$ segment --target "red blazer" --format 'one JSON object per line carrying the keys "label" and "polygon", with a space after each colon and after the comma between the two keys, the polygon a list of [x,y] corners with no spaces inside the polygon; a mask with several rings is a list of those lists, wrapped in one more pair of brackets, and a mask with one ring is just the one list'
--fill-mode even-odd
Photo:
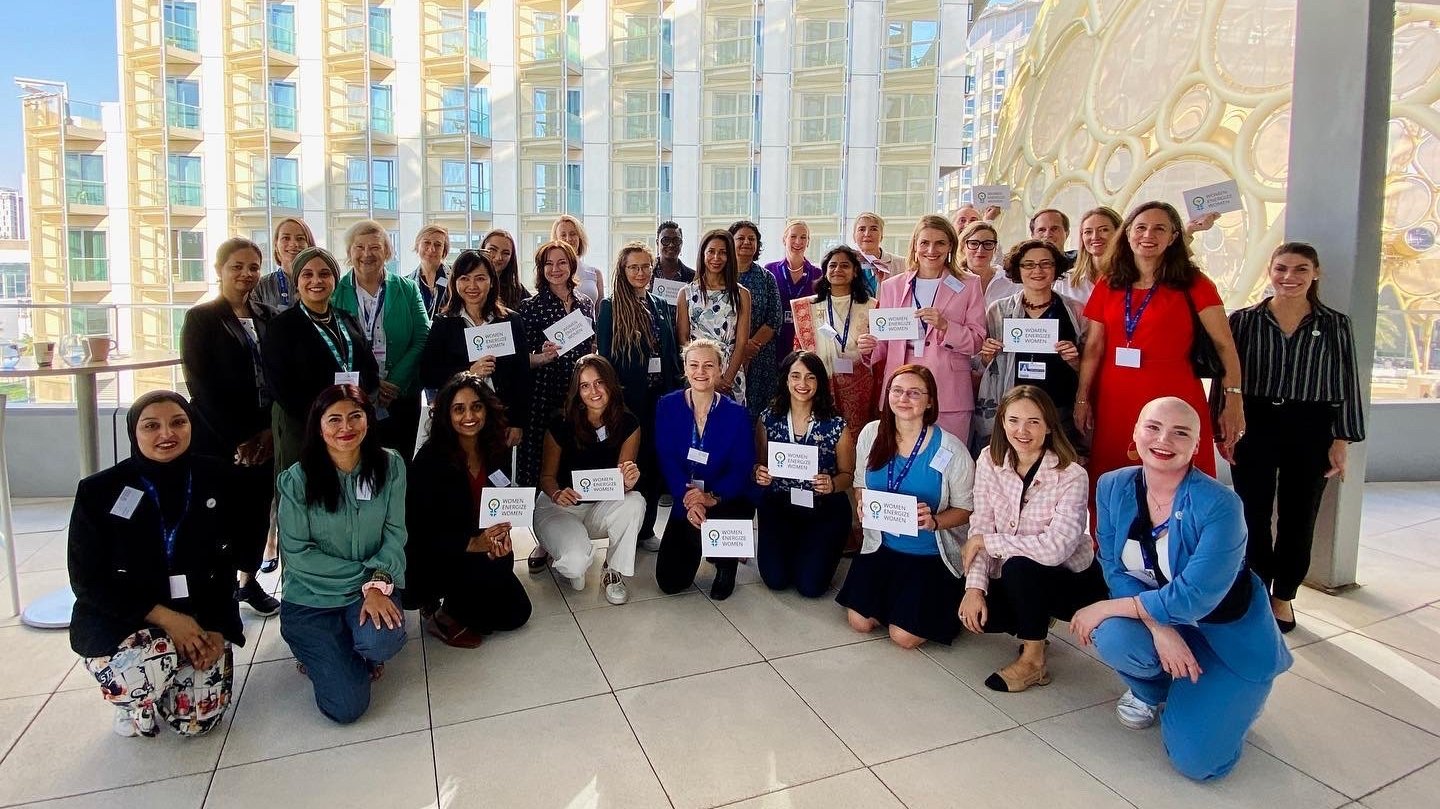
{"label": "red blazer", "polygon": [[[975,388],[972,373],[972,356],[977,354],[986,334],[984,294],[979,281],[950,275],[939,285],[934,304],[948,322],[946,330],[926,329],[924,356],[916,358],[910,341],[879,341],[867,361],[876,371],[879,404],[883,409],[890,373],[905,364],[918,363],[930,369],[936,378],[940,412],[973,411]],[[917,272],[911,271],[887,278],[882,284],[878,298],[878,308],[914,308],[912,282]]]}

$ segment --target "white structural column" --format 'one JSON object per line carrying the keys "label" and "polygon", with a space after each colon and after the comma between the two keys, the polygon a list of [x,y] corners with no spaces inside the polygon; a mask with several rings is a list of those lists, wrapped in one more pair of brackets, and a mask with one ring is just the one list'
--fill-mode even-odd
{"label": "white structural column", "polygon": [[[1349,315],[1353,324],[1362,393],[1368,402],[1375,334],[1391,82],[1394,0],[1298,0],[1285,237],[1315,244],[1324,266],[1323,300]],[[1355,585],[1366,458],[1364,444],[1352,446],[1345,482],[1328,487],[1316,529],[1308,583],[1329,591]]]}

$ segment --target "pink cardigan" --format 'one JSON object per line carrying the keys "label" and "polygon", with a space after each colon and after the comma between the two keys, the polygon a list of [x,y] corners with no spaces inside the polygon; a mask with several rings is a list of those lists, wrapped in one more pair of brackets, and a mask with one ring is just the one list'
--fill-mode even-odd
{"label": "pink cardigan", "polygon": [[1074,572],[1085,571],[1095,558],[1093,544],[1087,532],[1088,475],[1082,467],[1073,463],[1060,470],[1056,454],[1047,450],[1021,508],[1022,479],[1008,462],[1002,467],[994,466],[987,446],[977,459],[973,495],[974,507],[969,526],[969,535],[981,534],[984,538],[986,551],[977,556],[966,573],[966,587],[988,592],[988,579],[999,578],[1005,559],[1020,555],[1047,566],[1061,565]]}
{"label": "pink cardigan", "polygon": [[[894,369],[909,363],[921,363],[935,374],[940,412],[974,411],[975,386],[972,374],[972,356],[976,355],[986,336],[984,293],[978,281],[950,275],[939,286],[934,303],[948,323],[946,330],[928,329],[925,334],[925,355],[916,359],[910,341],[880,341],[866,361],[876,370],[879,407],[883,408],[890,375]],[[878,308],[914,308],[913,281],[917,272],[911,271],[888,277],[882,284],[878,298]]]}

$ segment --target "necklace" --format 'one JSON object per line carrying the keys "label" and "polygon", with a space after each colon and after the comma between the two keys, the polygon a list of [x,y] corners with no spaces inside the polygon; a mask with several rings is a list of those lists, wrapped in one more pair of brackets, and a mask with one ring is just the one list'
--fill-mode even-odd
{"label": "necklace", "polygon": [[1048,298],[1043,302],[1035,304],[1022,298],[1022,304],[1027,311],[1042,311],[1049,308],[1053,301],[1053,297]]}

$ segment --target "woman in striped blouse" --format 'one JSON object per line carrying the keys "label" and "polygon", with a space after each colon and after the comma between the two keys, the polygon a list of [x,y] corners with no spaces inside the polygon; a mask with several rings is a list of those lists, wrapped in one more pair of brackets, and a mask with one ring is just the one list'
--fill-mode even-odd
{"label": "woman in striped blouse", "polygon": [[[1272,255],[1268,272],[1274,294],[1257,305],[1231,313],[1229,320],[1244,371],[1242,387],[1246,423],[1251,426],[1236,447],[1232,472],[1235,490],[1242,499],[1249,537],[1247,555],[1251,566],[1270,591],[1271,606],[1282,633],[1296,627],[1291,603],[1308,569],[1313,531],[1322,495],[1329,478],[1344,475],[1348,444],[1365,439],[1362,407],[1351,326],[1347,316],[1320,303],[1318,295],[1320,264],[1316,250],[1306,243],[1292,242],[1280,245]],[[1276,517],[1276,530],[1271,534],[1272,516]]]}

